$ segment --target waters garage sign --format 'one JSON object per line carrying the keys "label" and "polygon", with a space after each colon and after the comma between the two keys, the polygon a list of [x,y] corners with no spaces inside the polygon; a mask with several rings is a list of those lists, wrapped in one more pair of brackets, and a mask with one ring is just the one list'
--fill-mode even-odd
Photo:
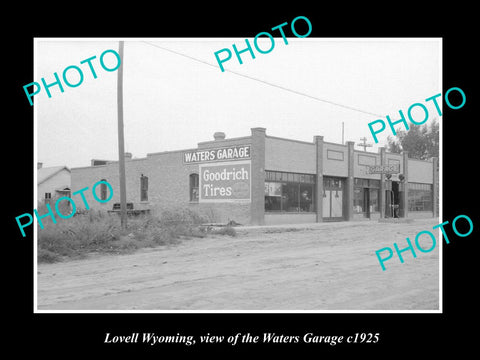
{"label": "waters garage sign", "polygon": [[237,145],[233,146],[219,148],[206,149],[187,151],[183,153],[183,159],[184,163],[198,163],[220,161],[226,161],[237,160],[250,159],[250,145]]}
{"label": "waters garage sign", "polygon": [[200,174],[199,181],[199,202],[250,202],[251,198],[251,165],[250,161],[237,161],[235,162],[230,162],[210,164],[203,164],[199,165],[199,170]]}

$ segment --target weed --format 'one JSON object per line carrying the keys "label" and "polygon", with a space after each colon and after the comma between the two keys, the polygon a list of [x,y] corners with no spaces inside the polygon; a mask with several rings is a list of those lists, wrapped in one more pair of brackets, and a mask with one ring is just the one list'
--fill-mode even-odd
{"label": "weed", "polygon": [[158,217],[150,215],[128,218],[126,230],[121,229],[119,218],[100,211],[96,211],[92,209],[82,214],[78,214],[68,219],[58,219],[56,224],[50,223],[44,223],[44,229],[38,229],[38,261],[48,263],[58,261],[63,258],[81,258],[92,252],[103,253],[130,253],[141,248],[176,244],[180,242],[180,238],[199,237],[205,237],[205,232],[201,230],[199,225],[206,220],[202,216],[189,209],[175,209],[162,212]]}
{"label": "weed", "polygon": [[211,234],[222,235],[227,235],[233,237],[235,237],[237,234],[235,229],[231,226],[227,226],[216,229],[209,230]]}

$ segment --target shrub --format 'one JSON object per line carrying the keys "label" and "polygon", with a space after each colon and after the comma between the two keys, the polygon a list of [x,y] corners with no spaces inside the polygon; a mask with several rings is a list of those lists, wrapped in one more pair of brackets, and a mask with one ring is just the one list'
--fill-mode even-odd
{"label": "shrub", "polygon": [[130,253],[136,250],[140,247],[138,242],[133,238],[131,238],[127,236],[123,236],[118,239],[119,240],[112,241],[109,243],[107,247],[103,248],[103,252],[112,253]]}
{"label": "shrub", "polygon": [[52,263],[57,262],[61,260],[61,257],[57,254],[51,251],[44,249],[38,249],[37,258],[39,263]]}
{"label": "shrub", "polygon": [[38,262],[51,262],[58,261],[63,257],[81,257],[88,253],[94,252],[109,253],[129,253],[139,248],[169,245],[178,243],[181,237],[188,237],[192,236],[201,237],[206,235],[198,226],[205,221],[201,216],[189,209],[175,209],[162,212],[159,217],[148,215],[128,218],[126,230],[121,229],[119,216],[110,216],[92,209],[83,214],[78,214],[68,219],[58,219],[56,224],[44,222],[44,229],[38,229]]}

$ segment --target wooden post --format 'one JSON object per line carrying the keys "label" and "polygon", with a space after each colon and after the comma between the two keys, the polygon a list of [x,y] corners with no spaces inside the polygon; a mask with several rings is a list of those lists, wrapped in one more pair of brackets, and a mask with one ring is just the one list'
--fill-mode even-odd
{"label": "wooden post", "polygon": [[121,61],[118,71],[117,92],[118,118],[118,146],[119,158],[120,200],[121,210],[120,208],[121,216],[121,225],[122,229],[127,229],[126,192],[125,167],[124,133],[123,114],[123,73],[124,55],[123,57],[124,49],[124,41],[119,41],[119,53]]}

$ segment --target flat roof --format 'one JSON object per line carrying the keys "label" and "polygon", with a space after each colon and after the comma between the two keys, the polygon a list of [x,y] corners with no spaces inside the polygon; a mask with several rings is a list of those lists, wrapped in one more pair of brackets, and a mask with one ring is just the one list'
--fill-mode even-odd
{"label": "flat roof", "polygon": [[[152,156],[179,153],[187,151],[192,151],[201,150],[199,147],[203,145],[217,145],[220,147],[224,147],[227,143],[251,139],[251,135],[247,136],[237,137],[217,140],[211,140],[199,142],[197,143],[197,147],[177,150],[171,150],[147,153],[146,157],[140,158],[130,159],[127,161],[132,161],[145,160]],[[311,145],[315,145],[314,141],[310,142],[301,140],[291,139],[269,135],[265,135],[266,138]],[[70,169],[92,168],[100,168],[113,163],[118,163],[118,160],[113,161],[109,160],[93,159],[91,160],[104,161],[108,161],[107,164],[101,165],[91,165],[72,168]],[[372,155],[380,155],[380,152],[371,152],[354,149],[354,152]],[[324,141],[323,142],[324,144],[337,146],[347,148],[348,145]],[[432,159],[424,160],[417,159],[409,157],[410,160],[432,163]],[[402,156],[402,153],[394,153],[386,151],[386,155]],[[354,141],[348,141],[354,144]]]}

